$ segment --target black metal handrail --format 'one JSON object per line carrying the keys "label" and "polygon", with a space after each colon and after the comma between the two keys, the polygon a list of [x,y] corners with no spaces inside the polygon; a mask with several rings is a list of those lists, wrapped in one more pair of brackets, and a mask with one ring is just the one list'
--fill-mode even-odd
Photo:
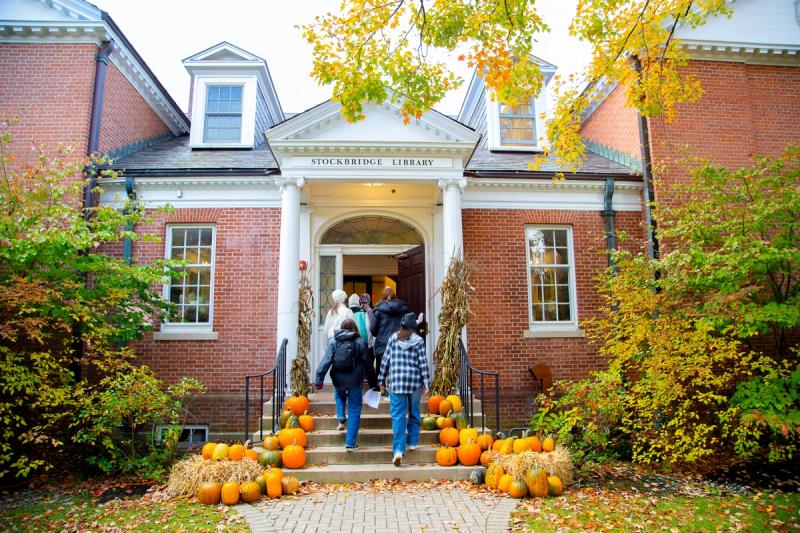
{"label": "black metal handrail", "polygon": [[264,431],[264,408],[265,378],[272,375],[271,396],[272,420],[273,426],[270,430],[275,434],[279,429],[279,420],[286,393],[286,354],[288,339],[284,338],[278,351],[275,363],[271,369],[259,374],[245,376],[244,432],[244,442],[252,439],[249,430],[250,398],[250,386],[251,380],[259,379],[259,442],[263,441]]}
{"label": "black metal handrail", "polygon": [[495,429],[495,434],[499,433],[500,427],[499,393],[499,372],[495,372],[480,370],[476,368],[470,363],[468,355],[462,339],[459,338],[459,343],[461,355],[461,363],[459,383],[459,390],[461,399],[469,422],[472,427],[476,427],[474,423],[474,414],[475,384],[472,378],[479,377],[479,384],[481,408],[481,431],[484,431],[486,427],[486,418],[484,410],[486,403],[486,393],[485,380],[487,376],[494,378]]}

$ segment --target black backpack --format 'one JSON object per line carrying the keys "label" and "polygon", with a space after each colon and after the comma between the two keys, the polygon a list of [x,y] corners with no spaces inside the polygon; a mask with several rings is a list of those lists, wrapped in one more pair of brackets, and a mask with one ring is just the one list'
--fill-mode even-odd
{"label": "black backpack", "polygon": [[333,369],[337,371],[349,371],[355,369],[355,346],[353,341],[345,340],[335,344],[333,356]]}

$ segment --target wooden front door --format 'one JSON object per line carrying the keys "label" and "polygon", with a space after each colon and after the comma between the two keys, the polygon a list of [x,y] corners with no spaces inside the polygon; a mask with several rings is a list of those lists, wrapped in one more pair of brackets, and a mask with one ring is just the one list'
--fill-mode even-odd
{"label": "wooden front door", "polygon": [[[426,309],[425,286],[425,253],[424,244],[410,250],[398,256],[397,297],[407,303],[415,314],[424,313]],[[420,327],[419,333],[424,336],[426,331],[424,327]],[[425,324],[429,318],[426,315]]]}

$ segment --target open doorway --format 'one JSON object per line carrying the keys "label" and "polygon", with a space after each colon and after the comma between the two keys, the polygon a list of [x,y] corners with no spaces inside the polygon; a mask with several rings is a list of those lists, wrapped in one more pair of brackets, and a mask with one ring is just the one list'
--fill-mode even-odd
{"label": "open doorway", "polygon": [[385,286],[390,286],[397,292],[397,281],[398,267],[396,258],[391,255],[343,255],[343,290],[349,295],[355,293],[360,295],[366,293],[371,294],[373,302],[380,301],[382,292]]}

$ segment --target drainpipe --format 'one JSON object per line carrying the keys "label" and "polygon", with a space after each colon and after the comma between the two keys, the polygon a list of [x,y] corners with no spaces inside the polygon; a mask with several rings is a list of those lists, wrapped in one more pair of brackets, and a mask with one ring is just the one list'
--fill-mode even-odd
{"label": "drainpipe", "polygon": [[[652,219],[651,208],[651,204],[655,199],[655,195],[652,182],[652,165],[648,123],[645,117],[638,111],[637,119],[640,142],[641,156],[643,164],[642,174],[643,180],[643,192],[645,208],[645,218],[647,233],[648,256],[652,259],[658,259],[659,255],[659,245],[656,233],[656,221]],[[641,74],[641,62],[638,56],[632,55],[630,59],[637,74]]]}
{"label": "drainpipe", "polygon": [[[87,155],[90,157],[98,151],[99,147],[99,140],[104,96],[105,82],[109,57],[115,47],[114,40],[103,42],[95,57],[96,65],[92,105],[89,129],[89,136],[87,148]],[[88,218],[90,209],[93,203],[92,192],[96,182],[96,173],[92,167],[89,172],[89,181],[84,191],[83,207],[84,209],[84,217]]]}
{"label": "drainpipe", "polygon": [[612,251],[616,250],[615,225],[615,211],[613,208],[614,182],[613,177],[607,177],[605,181],[604,208],[600,213],[604,218],[605,233],[608,262],[608,266],[612,268],[616,275],[616,268],[615,261],[613,257]]}
{"label": "drainpipe", "polygon": [[[132,246],[133,242],[131,238],[125,237],[123,241],[123,259],[126,265],[130,265],[132,261]],[[136,194],[134,189],[135,181],[134,176],[125,176],[125,189],[128,200],[133,202],[136,198]],[[132,231],[134,228],[132,224],[128,224],[124,227],[126,231]],[[128,214],[130,210],[126,207],[126,214]]]}

